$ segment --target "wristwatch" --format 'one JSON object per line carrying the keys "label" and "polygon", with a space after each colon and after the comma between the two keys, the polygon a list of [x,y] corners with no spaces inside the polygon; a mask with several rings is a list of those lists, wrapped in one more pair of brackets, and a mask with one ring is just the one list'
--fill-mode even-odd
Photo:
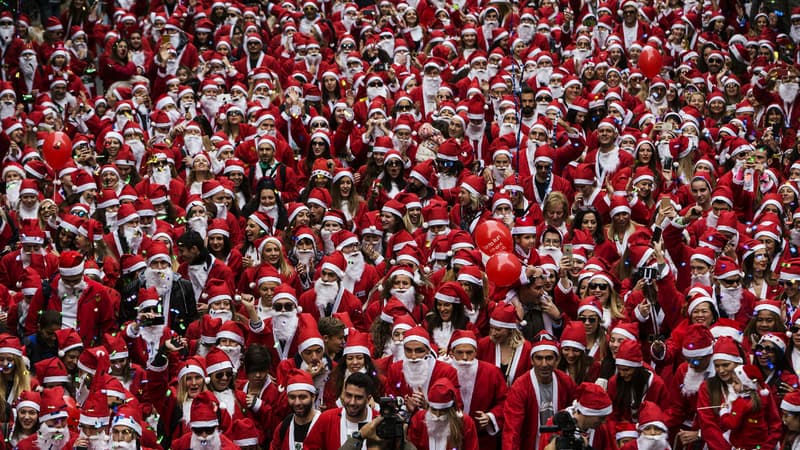
{"label": "wristwatch", "polygon": [[364,438],[360,432],[361,431],[356,431],[352,433],[351,438],[352,438],[359,441],[363,441],[364,439]]}

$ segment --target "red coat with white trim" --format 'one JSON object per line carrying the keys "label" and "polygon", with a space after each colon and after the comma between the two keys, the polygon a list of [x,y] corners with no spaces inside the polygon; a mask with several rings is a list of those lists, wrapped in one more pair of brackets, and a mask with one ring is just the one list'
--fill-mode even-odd
{"label": "red coat with white trim", "polygon": [[725,431],[730,431],[729,440],[733,448],[753,449],[760,448],[775,448],[776,444],[780,442],[782,436],[781,417],[776,404],[771,395],[760,395],[761,405],[758,411],[751,411],[752,399],[741,397],[735,399],[729,409],[722,409],[719,420],[721,429]]}
{"label": "red coat with white trim", "polygon": [[[409,396],[413,394],[413,390],[406,383],[402,369],[404,362],[402,360],[393,363],[389,368],[386,374],[386,381],[384,387],[384,394],[388,396]],[[436,360],[433,369],[429,378],[429,383],[441,378],[446,378],[452,382],[454,386],[459,387],[459,382],[457,372],[453,367],[446,363]],[[427,398],[427,389],[424,392]]]}
{"label": "red coat with white trim", "polygon": [[[476,412],[480,411],[490,415],[493,424],[498,431],[502,430],[504,422],[504,406],[508,390],[503,374],[498,368],[487,362],[479,360],[470,403],[467,406],[466,399],[462,397],[464,404],[464,412],[474,419]],[[478,429],[478,438],[481,450],[492,450],[497,448],[496,434],[491,434],[486,430]],[[484,388],[491,385],[491,389]]]}
{"label": "red coat with white trim", "polygon": [[[191,441],[192,433],[188,432],[172,443],[172,449],[191,449]],[[220,433],[220,439],[221,443],[220,450],[240,450],[240,447],[235,444],[224,434]]]}
{"label": "red coat with white trim", "polygon": [[[684,381],[686,375],[689,367],[687,362],[683,362],[678,368],[672,377],[667,391],[668,397],[667,399],[668,407],[664,409],[666,422],[665,423],[670,430],[675,429],[683,424],[685,424],[681,429],[696,429],[697,425],[695,418],[696,412],[698,393],[688,394],[683,393]],[[688,424],[692,424],[690,428]]]}
{"label": "red coat with white trim", "polygon": [[[420,411],[412,417],[407,433],[407,440],[418,449],[425,449],[430,448],[429,437],[425,420],[425,411]],[[467,415],[462,415],[463,422],[462,433],[462,443],[459,450],[478,450],[479,443],[476,424],[472,418]],[[452,441],[448,440],[448,443]]]}
{"label": "red coat with white trim", "polygon": [[[341,424],[343,408],[337,408],[324,411],[310,429],[303,443],[303,450],[327,450],[340,448],[346,439],[342,440]],[[377,412],[372,411],[371,417],[376,417]]]}
{"label": "red coat with white trim", "polygon": [[[522,346],[518,347],[506,373],[503,375],[510,387],[516,379],[525,375],[532,367],[530,355],[530,351],[532,346],[531,342],[524,340]],[[496,345],[491,341],[490,337],[486,336],[478,340],[478,359],[489,363],[500,369],[501,364],[499,357],[499,351]]]}
{"label": "red coat with white trim", "polygon": [[[648,368],[646,368],[650,375],[644,397],[640,401],[651,401],[658,404],[667,398],[667,391],[663,379]],[[618,411],[616,407],[610,418],[616,421],[626,420],[629,422],[634,422],[631,415],[631,409],[628,407],[622,411]],[[609,379],[607,391],[613,402],[617,392],[618,375],[616,374]]]}
{"label": "red coat with white trim", "polygon": [[[362,311],[362,304],[354,294],[342,288],[341,297],[338,306],[329,313],[332,314],[338,312],[345,312],[349,313],[355,327],[360,331],[366,332],[370,325],[364,323]],[[298,304],[303,308],[303,312],[310,314],[315,320],[319,320],[322,315],[316,303],[316,293],[313,289],[305,292],[298,298]]]}
{"label": "red coat with white trim", "polygon": [[[16,284],[18,280],[21,280],[26,269],[24,268],[21,259],[20,248],[3,256],[0,260],[0,283],[11,290],[20,290]],[[45,255],[32,255],[32,259],[29,266],[35,270],[43,280],[49,280],[58,272],[58,256],[48,251]]]}
{"label": "red coat with white trim", "polygon": [[[539,424],[539,407],[541,401],[533,384],[536,377],[532,370],[516,380],[509,390],[504,407],[505,421],[502,439],[502,450],[538,450],[540,435],[538,431],[543,424]],[[560,411],[572,403],[576,387],[574,381],[565,373],[559,370],[554,370],[553,392],[554,398],[553,412]]]}

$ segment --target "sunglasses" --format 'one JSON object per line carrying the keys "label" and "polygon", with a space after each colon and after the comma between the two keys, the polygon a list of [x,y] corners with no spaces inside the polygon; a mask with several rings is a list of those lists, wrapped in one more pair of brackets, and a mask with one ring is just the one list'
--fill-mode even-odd
{"label": "sunglasses", "polygon": [[791,326],[789,330],[792,334],[796,334],[796,333],[800,332],[800,327],[795,326]]}
{"label": "sunglasses", "polygon": [[310,143],[312,144],[310,145],[315,146],[325,146],[325,142],[321,141],[314,141]]}
{"label": "sunglasses", "polygon": [[398,106],[398,110],[401,111],[406,112],[404,111],[409,111],[414,107],[411,105],[401,105],[403,106]]}
{"label": "sunglasses", "polygon": [[391,161],[385,164],[387,165],[385,166],[389,167],[402,166],[402,163],[398,161]]}
{"label": "sunglasses", "polygon": [[218,372],[214,374],[214,378],[218,380],[225,378],[226,378],[230,379],[233,375],[232,371],[226,371],[222,372]]}
{"label": "sunglasses", "polygon": [[779,279],[778,284],[783,287],[788,286],[792,286],[796,283],[795,282],[794,280],[780,280]]}
{"label": "sunglasses", "polygon": [[720,280],[722,283],[728,286],[732,286],[735,285],[740,284],[741,280],[741,278],[737,278],[733,279],[724,279]]}
{"label": "sunglasses", "polygon": [[282,303],[278,304],[274,304],[272,305],[272,309],[276,312],[285,312],[283,311],[289,312],[294,310],[295,308],[294,304],[290,303]]}
{"label": "sunglasses", "polygon": [[204,435],[204,434],[208,435],[212,434],[216,431],[216,427],[192,427],[192,430],[195,434],[200,435]]}
{"label": "sunglasses", "polygon": [[754,349],[756,353],[763,352],[767,353],[774,354],[778,351],[777,350],[776,348],[772,346],[767,346],[759,344],[754,347]]}
{"label": "sunglasses", "polygon": [[352,44],[346,44],[341,47],[344,50],[352,50],[356,47]]}
{"label": "sunglasses", "polygon": [[607,290],[609,286],[608,284],[604,283],[591,283],[587,286],[589,290],[593,290],[597,289],[603,291]]}
{"label": "sunglasses", "polygon": [[578,317],[578,320],[585,323],[595,323],[599,320],[598,319],[597,317],[586,317],[580,316],[582,317]]}
{"label": "sunglasses", "polygon": [[550,102],[552,101],[552,97],[540,97],[535,100],[538,102]]}
{"label": "sunglasses", "polygon": [[373,82],[368,84],[369,87],[382,87],[384,86],[382,82]]}

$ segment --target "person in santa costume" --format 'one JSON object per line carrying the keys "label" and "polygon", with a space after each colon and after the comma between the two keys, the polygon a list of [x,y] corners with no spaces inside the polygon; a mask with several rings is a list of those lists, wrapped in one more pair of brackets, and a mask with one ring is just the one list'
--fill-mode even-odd
{"label": "person in santa costume", "polygon": [[309,373],[295,368],[288,378],[287,384],[285,388],[286,398],[288,402],[288,408],[291,413],[281,421],[280,425],[275,427],[270,447],[271,450],[292,450],[302,446],[311,429],[320,417],[321,412],[314,407],[317,395],[317,390]]}
{"label": "person in santa costume", "polygon": [[[542,333],[532,347],[528,356],[534,367],[516,380],[509,390],[504,408],[504,425],[502,441],[502,448],[506,450],[519,449],[532,450],[540,448],[540,427],[545,425],[554,414],[568,406],[574,397],[575,385],[571,378],[563,372],[556,369],[560,352],[557,344],[552,336]],[[604,415],[611,414],[611,403],[609,398],[608,411]]]}
{"label": "person in santa costume", "polygon": [[736,367],[733,372],[734,381],[732,394],[719,410],[721,430],[729,436],[729,441],[733,448],[753,449],[758,448],[771,448],[777,445],[781,436],[778,408],[769,391],[763,385],[763,377],[758,368],[752,365],[742,365]]}
{"label": "person in santa costume", "polygon": [[72,434],[67,424],[68,413],[66,403],[64,399],[65,393],[63,389],[59,388],[44,389],[41,394],[39,422],[39,431],[18,443],[17,448],[23,450],[51,450],[72,449],[77,436]]}
{"label": "person in santa costume", "polygon": [[[86,346],[96,345],[100,343],[104,334],[111,331],[115,324],[109,295],[105,286],[86,277],[84,273],[84,257],[76,251],[69,250],[60,254],[58,267],[59,275],[53,280],[54,288],[49,300],[35,296],[30,306],[32,311],[37,311],[50,309],[62,312],[62,328],[73,328],[77,330]],[[29,314],[26,321],[26,333],[31,334],[36,331],[38,315],[34,314]]]}
{"label": "person in santa costume", "polygon": [[23,273],[29,268],[35,271],[44,280],[51,280],[55,274],[58,267],[58,256],[50,251],[44,246],[46,237],[36,221],[23,220],[20,231],[19,242],[19,248],[4,255],[0,259],[0,283],[8,289],[17,290],[17,282],[23,279]]}
{"label": "person in santa costume", "polygon": [[177,272],[184,278],[191,281],[192,286],[199,314],[208,310],[208,305],[200,302],[210,279],[224,280],[229,292],[235,292],[235,277],[228,266],[211,255],[206,247],[204,238],[197,231],[186,231],[176,242],[179,255],[182,262]]}
{"label": "person in santa costume", "polygon": [[524,338],[520,329],[520,322],[515,307],[509,303],[504,304],[498,303],[491,309],[489,321],[490,329],[489,335],[481,338],[478,342],[478,359],[494,365],[500,369],[508,386],[512,385],[514,381],[528,373],[532,366],[529,356],[533,344]]}
{"label": "person in santa costume", "polygon": [[122,405],[118,408],[111,422],[111,435],[110,448],[116,450],[153,450],[152,448],[144,446],[141,440],[143,432],[143,423],[140,410],[131,403]]}
{"label": "person in santa costume", "polygon": [[215,396],[209,391],[203,391],[198,394],[192,402],[189,415],[188,424],[191,430],[182,436],[173,444],[172,448],[182,448],[220,450],[236,450],[240,449],[223,432],[224,422],[220,422],[219,415],[220,405]]}
{"label": "person in santa costume", "polygon": [[783,448],[789,450],[796,450],[800,449],[800,391],[795,391],[786,395],[783,399],[780,405],[780,409],[782,414],[782,422],[786,430],[783,441]]}
{"label": "person in santa costume", "polygon": [[476,425],[472,418],[468,415],[464,414],[460,407],[460,398],[457,390],[449,380],[444,378],[434,381],[428,392],[429,401],[427,411],[413,415],[407,433],[408,442],[419,448],[427,448],[431,450],[442,450],[450,448],[469,450],[477,450],[479,446]]}
{"label": "person in santa costume", "polygon": [[667,427],[665,423],[665,416],[658,404],[648,401],[642,402],[637,428],[639,432],[637,438],[628,442],[619,449],[621,450],[671,450],[668,440]]}
{"label": "person in santa costume", "polygon": [[[498,448],[498,434],[503,426],[503,409],[508,389],[502,372],[489,362],[477,360],[478,341],[474,332],[466,330],[456,330],[452,335],[449,344],[450,364],[457,370],[464,415],[469,415],[473,420],[477,429],[480,447],[487,450],[492,450]],[[482,386],[493,386],[493,389],[483,389]]]}
{"label": "person in santa costume", "polygon": [[315,406],[319,408],[323,401],[325,387],[335,364],[324,352],[325,344],[315,323],[312,327],[299,327],[297,336],[298,340],[297,353],[291,358],[284,359],[278,364],[276,380],[280,386],[286,386],[290,375],[294,369],[300,369],[310,374],[319,394]]}
{"label": "person in santa costume", "polygon": [[235,389],[235,381],[236,373],[230,359],[226,353],[215,347],[206,356],[206,361],[207,387],[215,396],[219,404],[221,413],[226,413],[231,421],[247,417],[253,417],[247,406],[246,395],[243,391]]}
{"label": "person in santa costume", "polygon": [[390,366],[386,374],[386,381],[384,387],[384,395],[403,396],[406,404],[411,412],[424,408],[427,402],[426,395],[431,382],[439,378],[448,378],[454,385],[458,387],[458,376],[456,370],[447,363],[437,360],[434,355],[429,334],[424,328],[417,326],[405,332],[403,339],[403,346],[404,358]]}
{"label": "person in santa costume", "polygon": [[349,312],[354,324],[358,330],[366,331],[367,327],[363,322],[361,311],[361,303],[351,291],[346,289],[344,282],[347,278],[346,271],[348,267],[348,262],[340,250],[324,257],[320,269],[320,277],[315,281],[313,290],[309,290],[303,293],[298,300],[300,306],[314,318],[327,317],[337,312]]}
{"label": "person in santa costume", "polygon": [[[576,424],[577,438],[583,439],[585,443],[593,448],[614,449],[616,444],[613,426],[605,421],[611,413],[612,407],[610,398],[605,390],[596,384],[584,382],[575,389],[575,399],[571,405],[564,410],[571,415]],[[555,444],[555,434],[546,433],[541,436],[539,443],[541,449],[548,450],[557,450]],[[507,447],[504,440],[503,450],[509,450],[515,447]],[[547,425],[553,425],[552,417],[547,421]]]}
{"label": "person in santa costume", "polygon": [[[322,413],[313,425],[303,443],[303,448],[309,450],[338,449],[350,438],[358,439],[361,434],[357,434],[362,427],[373,420],[377,413],[369,406],[374,390],[372,379],[368,375],[360,373],[350,375],[345,383],[344,393],[342,397],[343,407],[328,410]],[[362,439],[362,445],[355,448],[366,449],[366,444]]]}

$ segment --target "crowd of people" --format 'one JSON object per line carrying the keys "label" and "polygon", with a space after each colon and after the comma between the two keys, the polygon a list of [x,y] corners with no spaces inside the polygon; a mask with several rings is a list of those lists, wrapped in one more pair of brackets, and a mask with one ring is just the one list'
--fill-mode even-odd
{"label": "crowd of people", "polygon": [[[800,449],[800,158],[797,135],[800,115],[800,10],[790,2],[723,0],[531,0],[228,1],[218,0],[43,0],[12,5],[0,14],[0,449],[389,449],[546,450],[590,446],[596,449]],[[512,238],[503,255],[478,244],[481,230],[491,226]],[[502,257],[520,271],[495,272],[489,258]]]}

